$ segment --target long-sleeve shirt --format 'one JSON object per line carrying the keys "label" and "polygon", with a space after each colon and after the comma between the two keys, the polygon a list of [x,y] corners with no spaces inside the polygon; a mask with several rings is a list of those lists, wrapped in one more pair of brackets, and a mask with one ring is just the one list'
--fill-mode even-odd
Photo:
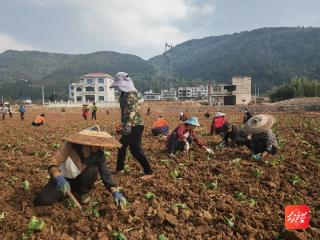
{"label": "long-sleeve shirt", "polygon": [[90,155],[89,157],[85,158],[82,153],[82,145],[75,144],[69,143],[71,142],[66,142],[49,164],[49,168],[52,166],[58,166],[59,170],[60,170],[62,175],[67,178],[76,178],[87,166],[92,164],[97,166],[101,179],[103,183],[106,188],[115,187],[116,185],[113,180],[112,176],[107,167],[106,162],[103,151],[100,150]]}
{"label": "long-sleeve shirt", "polygon": [[229,132],[226,131],[224,135],[224,141],[228,146],[229,142],[229,138],[231,141],[231,145],[236,145],[243,144],[245,140],[246,140],[248,136],[247,134],[241,127],[237,126],[232,126],[232,130],[233,131]]}
{"label": "long-sleeve shirt", "polygon": [[21,106],[20,105],[19,112],[21,113],[25,113],[26,109],[25,111],[25,107]]}
{"label": "long-sleeve shirt", "polygon": [[168,122],[164,119],[162,118],[159,119],[154,122],[152,127],[153,129],[157,128],[166,127],[164,126],[169,126]]}
{"label": "long-sleeve shirt", "polygon": [[121,111],[121,121],[123,125],[127,125],[129,122],[132,126],[143,125],[143,119],[139,111],[138,98],[137,92],[121,92],[120,98],[119,99]]}
{"label": "long-sleeve shirt", "polygon": [[266,131],[266,132],[258,134],[252,135],[251,145],[254,149],[255,145],[259,145],[256,143],[263,143],[266,148],[265,151],[270,152],[271,152],[273,147],[274,147],[278,148],[278,144],[275,136],[271,129],[270,129]]}
{"label": "long-sleeve shirt", "polygon": [[180,124],[175,128],[171,134],[173,134],[175,133],[178,139],[178,141],[185,141],[188,137],[190,135],[198,146],[201,147],[205,145],[203,141],[198,137],[196,133],[192,130],[191,129],[187,130],[187,128],[186,124]]}

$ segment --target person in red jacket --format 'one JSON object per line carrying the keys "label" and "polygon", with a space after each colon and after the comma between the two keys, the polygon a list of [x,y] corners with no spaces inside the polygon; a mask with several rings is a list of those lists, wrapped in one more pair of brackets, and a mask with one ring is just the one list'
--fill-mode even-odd
{"label": "person in red jacket", "polygon": [[180,124],[176,127],[168,138],[167,147],[168,152],[170,157],[175,158],[174,152],[179,151],[183,151],[188,152],[191,144],[193,143],[193,141],[200,147],[210,154],[213,154],[213,150],[205,146],[204,142],[198,137],[194,131],[197,126],[200,126],[197,118],[192,116],[186,120],[183,124]]}
{"label": "person in red jacket", "polygon": [[213,135],[214,132],[219,135],[224,136],[225,128],[226,124],[228,124],[228,122],[225,116],[226,116],[226,114],[221,112],[217,112],[215,115],[211,125],[210,134],[211,135]]}

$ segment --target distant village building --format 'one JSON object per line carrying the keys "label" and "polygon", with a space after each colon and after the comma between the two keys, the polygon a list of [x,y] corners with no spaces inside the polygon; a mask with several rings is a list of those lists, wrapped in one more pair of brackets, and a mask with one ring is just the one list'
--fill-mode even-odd
{"label": "distant village building", "polygon": [[145,91],[143,95],[144,100],[147,101],[160,101],[161,99],[161,94],[157,93],[155,93],[151,90],[147,91]]}
{"label": "distant village building", "polygon": [[71,83],[69,86],[69,99],[75,102],[83,102],[81,103],[90,102],[104,102],[115,101],[115,94],[114,89],[110,87],[114,79],[109,75],[105,73],[89,73],[80,78],[79,83]]}
{"label": "distant village building", "polygon": [[177,101],[178,99],[177,90],[175,88],[171,88],[168,90],[161,90],[161,98],[162,100],[173,101]]}
{"label": "distant village building", "polygon": [[208,93],[209,89],[208,90],[208,85],[199,85],[201,86],[191,87],[179,87],[178,90],[178,96],[179,100],[188,100],[195,99],[193,100],[200,99],[205,99],[208,97]]}
{"label": "distant village building", "polygon": [[246,105],[250,103],[251,99],[251,77],[243,76],[234,76],[232,79],[232,83],[230,84],[226,84],[210,85],[209,88],[208,97],[208,101],[210,105]]}

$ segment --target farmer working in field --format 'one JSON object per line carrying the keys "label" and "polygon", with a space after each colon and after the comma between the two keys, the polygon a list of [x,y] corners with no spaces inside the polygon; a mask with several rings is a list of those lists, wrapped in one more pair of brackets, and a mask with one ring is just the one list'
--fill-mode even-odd
{"label": "farmer working in field", "polygon": [[229,123],[228,122],[226,119],[226,114],[221,112],[217,112],[215,115],[213,120],[212,121],[210,132],[210,135],[213,135],[214,132],[219,135],[224,136],[225,129],[225,125]]}
{"label": "farmer working in field", "polygon": [[48,171],[51,178],[34,200],[34,205],[50,205],[64,198],[68,191],[74,192],[82,204],[87,204],[90,200],[90,195],[88,194],[96,181],[98,172],[106,189],[111,192],[117,205],[121,204],[126,205],[126,200],[122,194],[118,191],[106,164],[103,148],[107,148],[112,149],[120,146],[120,143],[106,132],[101,132],[98,126],[93,127],[79,132],[80,133],[73,134],[65,138],[66,142],[64,145],[55,156],[52,162],[50,163]]}
{"label": "farmer working in field", "polygon": [[200,125],[197,118],[192,116],[193,117],[188,118],[184,123],[179,125],[176,127],[168,138],[167,147],[168,152],[170,157],[175,158],[174,152],[179,151],[183,151],[188,152],[191,144],[193,143],[193,141],[200,147],[204,149],[207,153],[212,154],[213,154],[213,150],[205,146],[201,139],[200,140],[194,131],[196,127]]}
{"label": "farmer working in field", "polygon": [[97,119],[96,114],[98,109],[95,102],[93,102],[92,111],[92,120],[96,120]]}
{"label": "farmer working in field", "polygon": [[167,136],[167,135],[169,131],[169,125],[167,121],[161,116],[159,116],[158,120],[156,120],[153,124],[151,132],[152,132],[153,136],[155,136],[162,135]]}
{"label": "farmer working in field", "polygon": [[31,124],[33,126],[38,126],[45,125],[45,114],[42,113],[41,115],[37,116]]}
{"label": "farmer working in field", "polygon": [[[244,146],[244,145],[248,146],[250,145],[250,141],[248,137],[248,135],[240,126],[232,125],[228,123],[229,124],[225,124],[225,128],[223,141],[220,143],[220,147],[231,146],[231,147]],[[230,144],[229,142],[230,139]]]}
{"label": "farmer working in field", "polygon": [[244,112],[245,112],[244,118],[243,116],[243,122],[246,123],[249,119],[253,117],[253,112],[250,112],[246,107]]}
{"label": "farmer working in field", "polygon": [[89,115],[89,109],[88,104],[83,104],[82,107],[83,105],[82,110],[82,116],[86,121]]}
{"label": "farmer working in field", "polygon": [[24,115],[26,111],[25,107],[22,105],[20,105],[19,109],[21,121],[25,120],[24,119]]}
{"label": "farmer working in field", "polygon": [[256,160],[260,160],[265,157],[269,154],[275,155],[278,150],[278,144],[276,138],[271,129],[274,123],[274,119],[272,115],[265,114],[261,114],[253,117],[248,120],[245,126],[245,130],[251,137],[251,142],[250,147],[252,154],[252,158]]}
{"label": "farmer working in field", "polygon": [[143,169],[145,175],[140,178],[145,180],[153,177],[153,172],[150,165],[147,157],[142,149],[142,135],[144,128],[143,119],[139,111],[138,100],[138,95],[131,78],[124,72],[120,72],[116,74],[115,79],[111,86],[118,89],[120,93],[120,97],[119,99],[121,111],[121,118],[122,128],[119,132],[121,135],[120,142],[122,145],[118,152],[116,174],[124,170],[124,166],[127,148],[129,147],[131,153],[134,158],[140,163]]}

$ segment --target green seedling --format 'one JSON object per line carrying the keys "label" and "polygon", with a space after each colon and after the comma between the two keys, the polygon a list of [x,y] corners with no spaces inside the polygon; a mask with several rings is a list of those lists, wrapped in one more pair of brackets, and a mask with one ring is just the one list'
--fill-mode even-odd
{"label": "green seedling", "polygon": [[64,202],[66,208],[71,209],[75,208],[76,207],[74,202],[69,198],[66,198]]}
{"label": "green seedling", "polygon": [[303,158],[306,159],[310,158],[312,155],[312,153],[311,152],[303,151],[302,154],[303,154]]}
{"label": "green seedling", "polygon": [[0,217],[0,223],[3,219],[4,221],[5,216],[5,212],[1,212]]}
{"label": "green seedling", "polygon": [[160,160],[161,163],[165,165],[168,165],[170,162],[171,161],[167,159],[164,159]]}
{"label": "green seedling", "polygon": [[20,154],[21,152],[21,148],[18,146],[14,147],[12,150],[12,154],[17,155],[15,154]]}
{"label": "green seedling", "polygon": [[15,185],[16,181],[19,180],[19,177],[13,176],[8,178],[7,179],[7,180],[5,184],[5,185],[10,184],[11,185]]}
{"label": "green seedling", "polygon": [[236,158],[231,161],[233,165],[237,166],[237,167],[241,165],[241,163],[242,159],[240,158]]}
{"label": "green seedling", "polygon": [[22,187],[25,191],[29,192],[27,191],[30,191],[30,185],[28,181],[26,179],[23,183],[22,181]]}
{"label": "green seedling", "polygon": [[256,168],[253,172],[253,176],[257,177],[257,178],[261,177],[262,174],[259,168]]}
{"label": "green seedling", "polygon": [[109,151],[105,150],[104,152],[104,156],[107,158],[111,156],[111,153]]}
{"label": "green seedling", "polygon": [[166,238],[164,234],[160,234],[162,235],[159,235],[158,240],[168,240],[167,236]]}
{"label": "green seedling", "polygon": [[247,197],[246,196],[243,192],[235,192],[235,198],[241,202],[245,201]]}
{"label": "green seedling", "polygon": [[7,150],[13,145],[9,144],[2,144],[1,149],[3,150]]}
{"label": "green seedling", "polygon": [[178,166],[178,168],[183,169],[187,168],[187,166],[185,164],[181,163],[179,163]]}
{"label": "green seedling", "polygon": [[116,233],[113,233],[114,238],[115,236],[115,240],[127,240],[127,239],[123,233],[119,232],[115,232]]}
{"label": "green seedling", "polygon": [[251,199],[247,199],[249,200],[247,201],[250,207],[254,207],[256,204],[256,200],[252,198],[249,198]]}
{"label": "green seedling", "polygon": [[93,202],[91,205],[92,216],[93,215],[96,217],[100,217],[99,208],[100,203],[98,202]]}
{"label": "green seedling", "polygon": [[27,239],[32,236],[33,233],[36,232],[40,232],[44,229],[45,225],[45,222],[39,219],[38,220],[36,216],[33,216],[30,220],[27,227],[26,231],[22,234],[22,239]]}
{"label": "green seedling", "polygon": [[175,170],[171,171],[169,175],[175,180],[179,178],[181,178],[181,176],[178,170],[174,169]]}
{"label": "green seedling", "polygon": [[149,201],[153,200],[155,198],[155,194],[151,192],[147,192],[145,196],[145,198]]}
{"label": "green seedling", "polygon": [[127,164],[124,166],[124,172],[129,173],[131,170],[130,166]]}
{"label": "green seedling", "polygon": [[231,213],[231,215],[228,216],[230,217],[224,217],[224,219],[227,225],[232,228],[233,226],[234,228],[235,220],[235,215],[234,217]]}
{"label": "green seedling", "polygon": [[178,204],[174,204],[173,207],[173,208],[184,209],[188,209],[188,206],[186,204],[180,203],[176,203]]}
{"label": "green seedling", "polygon": [[291,181],[293,185],[299,185],[303,183],[304,181],[298,176],[296,175],[292,177],[290,181]]}
{"label": "green seedling", "polygon": [[57,143],[53,143],[52,146],[54,149],[59,149],[61,145],[59,143],[55,144]]}
{"label": "green seedling", "polygon": [[217,188],[218,186],[217,181],[213,181],[215,182],[210,182],[205,184],[206,188],[212,190],[218,189]]}

